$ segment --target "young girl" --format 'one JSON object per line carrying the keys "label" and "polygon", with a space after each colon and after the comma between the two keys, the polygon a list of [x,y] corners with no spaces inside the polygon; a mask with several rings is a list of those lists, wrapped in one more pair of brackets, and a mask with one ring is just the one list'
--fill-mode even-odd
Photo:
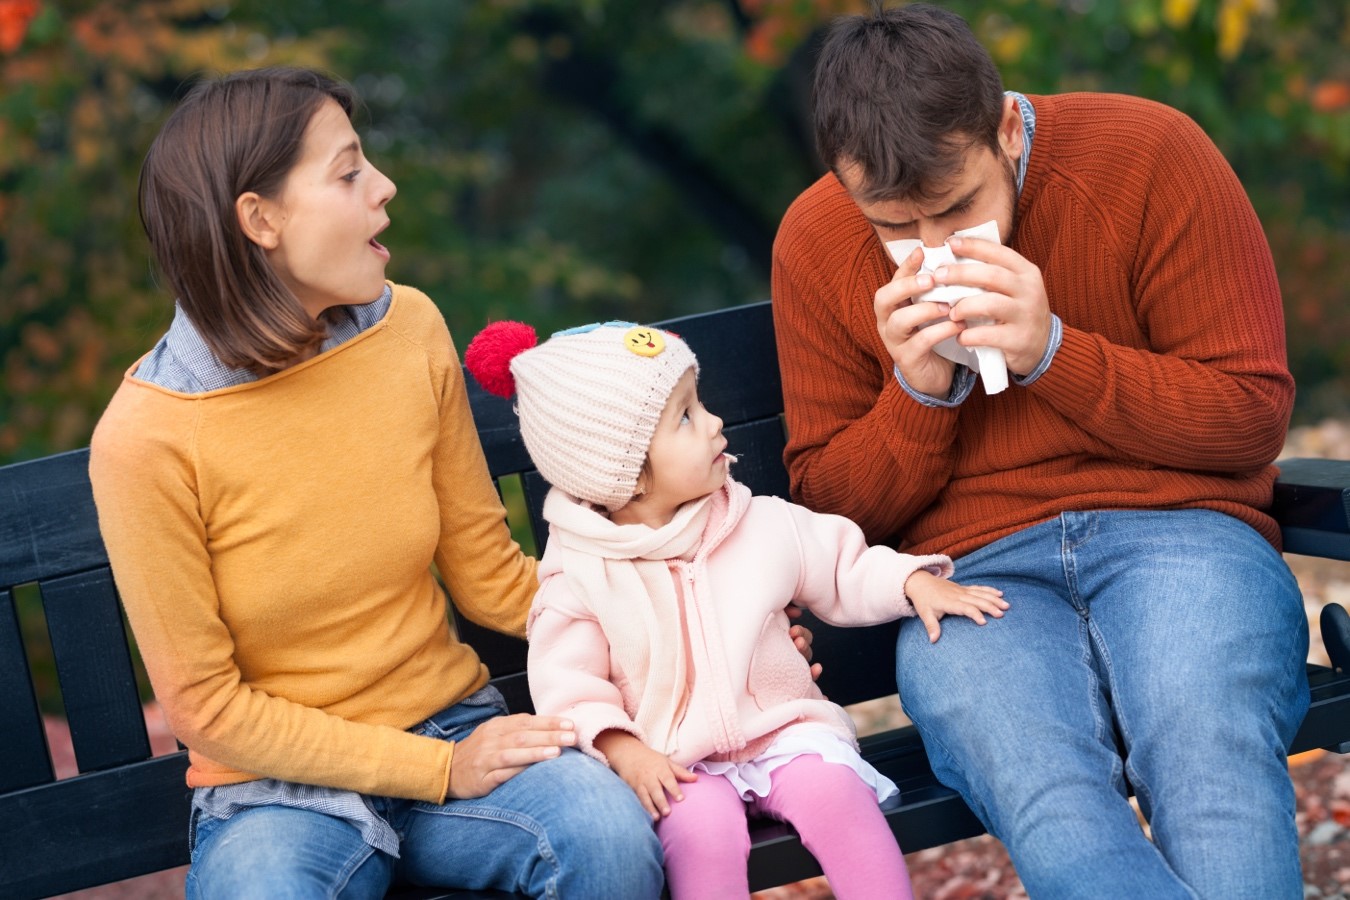
{"label": "young girl", "polygon": [[951,560],[944,556],[915,557],[866,544],[859,528],[843,517],[816,514],[778,498],[756,497],[730,477],[721,421],[697,400],[695,356],[676,335],[621,322],[563,331],[536,347],[533,330],[518,323],[498,323],[481,332],[466,351],[466,364],[487,390],[516,397],[522,436],[539,471],[553,486],[543,506],[551,535],[540,568],[541,585],[530,614],[529,681],[537,712],[573,720],[582,750],[608,763],[633,790],[657,824],[673,898],[747,897],[748,811],[792,822],[841,898],[910,897],[905,863],[878,805],[897,794],[895,786],[860,758],[849,716],[816,689],[806,661],[793,649],[785,607],[796,601],[832,624],[868,625],[918,613],[936,641],[941,615],[961,614],[981,623],[1008,607],[997,590],[953,584]]}
{"label": "young girl", "polygon": [[446,596],[431,573],[436,564],[460,612],[494,630],[521,635],[537,581],[536,567],[511,539],[476,436],[456,354],[442,318],[426,295],[383,280],[390,252],[380,243],[395,185],[366,159],[349,119],[354,99],[346,87],[315,72],[274,69],[239,73],[197,85],[165,124],[143,164],[140,201],[143,223],[178,311],[166,336],[129,371],[94,433],[90,466],[100,522],[118,586],[157,697],[190,757],[187,782],[194,788],[188,897],[382,897],[392,880],[554,897],[657,897],[661,890],[660,846],[633,794],[598,762],[576,751],[574,723],[561,717],[509,715],[478,657],[447,626]]}

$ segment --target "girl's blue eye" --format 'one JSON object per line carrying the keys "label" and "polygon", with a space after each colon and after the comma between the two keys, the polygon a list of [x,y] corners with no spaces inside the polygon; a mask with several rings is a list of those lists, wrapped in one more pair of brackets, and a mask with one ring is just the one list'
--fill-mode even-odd
{"label": "girl's blue eye", "polygon": [[681,415],[680,423],[681,425],[686,424],[690,421],[690,417],[687,411]]}
{"label": "girl's blue eye", "polygon": [[353,183],[360,171],[359,168],[358,170],[354,170],[346,175],[342,176],[342,181],[343,180],[349,183]]}

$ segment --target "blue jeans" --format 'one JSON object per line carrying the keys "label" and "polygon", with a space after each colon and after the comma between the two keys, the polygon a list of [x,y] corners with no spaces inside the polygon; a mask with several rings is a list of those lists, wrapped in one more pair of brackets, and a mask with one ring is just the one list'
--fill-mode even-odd
{"label": "blue jeans", "polygon": [[[531,766],[481,798],[434,803],[373,797],[374,806],[400,836],[400,859],[365,845],[358,830],[346,821],[320,813],[281,806],[252,807],[224,819],[205,817],[193,822],[191,863],[186,888],[189,900],[287,900],[291,898],[380,898],[394,881],[454,888],[503,890],[550,898],[658,898],[663,887],[662,852],[651,822],[632,791],[602,763],[569,748],[557,758]],[[467,737],[477,725],[502,712],[494,707],[459,704],[432,718],[431,734],[457,740]]]}
{"label": "blue jeans", "polygon": [[[1293,791],[1284,754],[1307,710],[1307,624],[1298,585],[1281,557],[1254,531],[1234,518],[1210,511],[1070,512],[995,542],[957,561],[956,580],[1000,587],[1011,606],[1004,617],[981,627],[964,618],[946,617],[938,643],[930,644],[919,620],[905,619],[898,638],[897,681],[904,708],[917,725],[938,779],[960,793],[990,832],[1003,841],[1032,898],[1299,898],[1303,896]],[[1127,779],[1151,825],[1152,842],[1143,834],[1127,801]]]}

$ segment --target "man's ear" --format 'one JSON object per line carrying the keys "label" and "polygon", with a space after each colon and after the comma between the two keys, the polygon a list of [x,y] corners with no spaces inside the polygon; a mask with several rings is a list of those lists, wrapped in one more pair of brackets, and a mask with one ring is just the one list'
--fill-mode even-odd
{"label": "man's ear", "polygon": [[275,203],[250,190],[242,194],[236,199],[235,208],[240,228],[249,240],[266,250],[275,250],[279,243],[280,235],[277,227],[280,219],[280,212]]}
{"label": "man's ear", "polygon": [[1000,147],[1008,158],[1015,161],[1019,159],[1024,151],[1024,132],[1020,108],[1015,97],[1005,96],[1002,116],[998,128],[998,141]]}

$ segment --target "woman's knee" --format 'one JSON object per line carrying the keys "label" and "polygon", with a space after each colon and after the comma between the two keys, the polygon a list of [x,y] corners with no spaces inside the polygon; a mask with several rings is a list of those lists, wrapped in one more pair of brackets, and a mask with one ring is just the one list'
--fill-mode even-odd
{"label": "woman's knee", "polygon": [[648,815],[631,789],[602,763],[576,751],[568,751],[539,771],[550,776],[548,785],[535,784],[535,789],[549,790],[553,795],[550,817],[546,825],[548,852],[558,864],[561,896],[657,897],[663,884],[661,846]]}
{"label": "woman's knee", "polygon": [[203,818],[196,823],[191,865],[186,884],[187,896],[196,900],[219,898],[282,898],[288,900],[341,897],[381,897],[392,879],[393,860],[366,844],[357,828],[342,820],[320,813],[283,807],[257,807],[241,811],[228,819]]}

